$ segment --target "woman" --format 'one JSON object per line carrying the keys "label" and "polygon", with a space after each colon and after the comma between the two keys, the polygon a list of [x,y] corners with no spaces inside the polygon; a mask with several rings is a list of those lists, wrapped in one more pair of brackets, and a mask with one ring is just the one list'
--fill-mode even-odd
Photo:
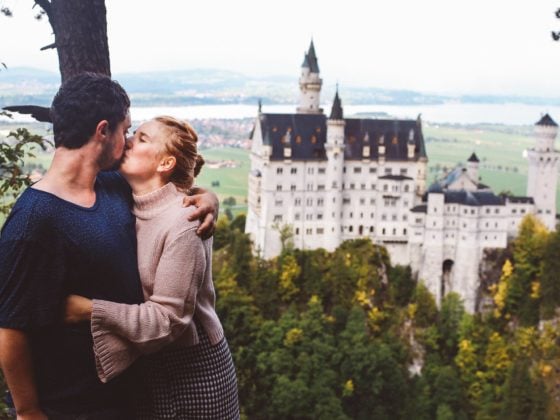
{"label": "woman", "polygon": [[230,352],[214,307],[215,294],[211,276],[211,239],[203,240],[196,235],[197,221],[185,225],[186,216],[194,210],[182,206],[183,193],[190,188],[203,163],[202,157],[197,154],[197,134],[187,123],[165,116],[156,118],[141,125],[128,145],[120,171],[132,188],[138,245],[138,265],[146,302],[140,305],[128,305],[70,295],[67,304],[67,322],[91,320],[98,376],[104,383],[121,373],[141,355],[155,353],[140,360],[140,369],[145,389],[137,399],[138,418],[180,418],[239,419],[236,376]]}

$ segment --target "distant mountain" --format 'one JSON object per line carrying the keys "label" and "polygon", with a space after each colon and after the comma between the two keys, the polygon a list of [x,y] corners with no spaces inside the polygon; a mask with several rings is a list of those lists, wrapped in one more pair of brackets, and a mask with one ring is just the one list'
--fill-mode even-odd
{"label": "distant mountain", "polygon": [[[265,104],[293,104],[298,98],[298,79],[284,76],[254,77],[226,70],[208,69],[185,70],[114,74],[114,78],[120,82],[129,93],[135,106],[170,106],[212,104],[256,104],[260,98]],[[460,103],[498,104],[503,103],[520,103],[538,105],[560,105],[560,101],[548,98],[480,95],[462,95],[457,96],[435,95],[406,90],[395,90],[358,86],[345,86],[343,90],[343,100],[345,104],[424,105],[444,104],[449,102]],[[49,105],[60,82],[59,74],[34,68],[16,67],[0,71],[0,106],[19,104]],[[325,86],[322,94],[326,103],[334,95],[334,86]]]}

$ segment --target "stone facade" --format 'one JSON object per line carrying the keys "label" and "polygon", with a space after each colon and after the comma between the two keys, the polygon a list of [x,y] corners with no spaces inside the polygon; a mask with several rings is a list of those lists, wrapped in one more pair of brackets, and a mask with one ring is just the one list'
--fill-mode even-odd
{"label": "stone facade", "polygon": [[427,159],[420,120],[391,120],[344,118],[342,104],[337,92],[328,118],[319,105],[321,82],[315,49],[312,42],[303,62],[300,80],[300,101],[295,114],[266,114],[260,108],[252,134],[251,163],[246,231],[252,238],[255,250],[266,259],[281,253],[280,229],[287,227],[292,230],[294,246],[301,249],[324,248],[332,252],[344,240],[366,238],[387,248],[393,264],[410,264],[414,272],[427,286],[438,302],[449,291],[458,292],[464,299],[466,308],[471,312],[477,310],[479,280],[478,269],[485,248],[504,248],[526,214],[537,214],[549,228],[554,228],[556,212],[555,195],[559,152],[553,148],[557,130],[556,123],[547,115],[536,124],[536,147],[528,152],[529,164],[528,197],[499,197],[479,181],[478,171],[479,161],[474,152],[464,166],[460,165],[427,189],[426,185]]}

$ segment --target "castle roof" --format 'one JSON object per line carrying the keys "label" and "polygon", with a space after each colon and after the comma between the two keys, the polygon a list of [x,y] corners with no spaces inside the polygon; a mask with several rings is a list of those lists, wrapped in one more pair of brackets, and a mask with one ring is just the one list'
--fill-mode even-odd
{"label": "castle roof", "polygon": [[[379,146],[385,146],[384,156],[386,161],[408,161],[407,144],[410,137],[414,140],[415,146],[414,161],[426,156],[425,148],[421,125],[417,124],[415,120],[399,120],[359,119],[352,118],[345,119],[344,144],[344,160],[358,160],[367,159],[376,160],[380,157]],[[260,113],[259,117],[263,143],[272,147],[271,160],[284,160],[284,147],[291,146],[291,160],[327,160],[325,149],[327,124],[325,114],[276,114]],[[369,156],[363,157],[364,146],[369,146]]]}
{"label": "castle roof", "polygon": [[504,205],[503,199],[492,192],[488,191],[480,191],[450,190],[443,192],[444,196],[444,201],[446,204],[453,203],[471,206],[483,206],[494,205],[492,206]]}
{"label": "castle roof", "polygon": [[476,162],[476,163],[480,162],[480,161],[475,153],[473,152],[470,157],[469,156],[468,162]]}
{"label": "castle roof", "polygon": [[534,200],[533,197],[519,196],[509,196],[506,198],[508,202],[512,203],[521,204],[534,204]]}
{"label": "castle roof", "polygon": [[407,180],[413,180],[413,178],[403,175],[385,175],[380,177],[377,179],[386,180],[394,180],[398,181]]}
{"label": "castle roof", "polygon": [[343,109],[341,105],[341,101],[338,94],[338,88],[337,88],[331,111],[330,118],[330,119],[334,119],[339,120],[343,119]]}
{"label": "castle roof", "polygon": [[308,52],[306,56],[306,58],[310,72],[315,73],[319,73],[318,59],[317,58],[313,41],[312,39],[310,45]]}
{"label": "castle roof", "polygon": [[548,126],[552,126],[557,127],[558,125],[549,115],[547,112],[535,125]]}
{"label": "castle roof", "polygon": [[410,211],[416,213],[427,213],[427,205],[425,204],[420,204],[422,205],[418,205],[412,208]]}

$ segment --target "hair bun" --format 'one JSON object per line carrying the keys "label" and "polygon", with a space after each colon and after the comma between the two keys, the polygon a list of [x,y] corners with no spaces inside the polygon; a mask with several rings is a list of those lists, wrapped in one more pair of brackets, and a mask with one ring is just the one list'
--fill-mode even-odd
{"label": "hair bun", "polygon": [[203,157],[199,154],[197,154],[195,160],[194,174],[195,178],[199,174],[201,169],[205,162]]}

